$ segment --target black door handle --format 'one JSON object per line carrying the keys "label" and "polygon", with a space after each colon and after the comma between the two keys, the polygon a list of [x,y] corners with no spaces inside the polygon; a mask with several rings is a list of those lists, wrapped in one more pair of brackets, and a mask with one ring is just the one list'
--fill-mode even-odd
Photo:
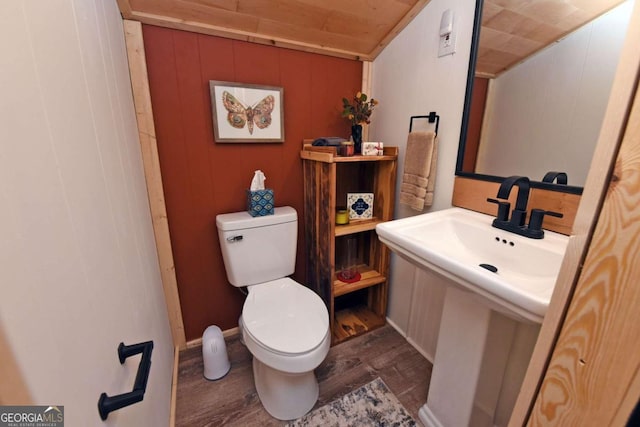
{"label": "black door handle", "polygon": [[153,341],[150,341],[126,346],[121,342],[118,347],[118,357],[122,365],[128,357],[142,353],[141,359],[136,376],[134,386],[132,391],[114,396],[109,396],[103,392],[100,396],[98,403],[98,408],[101,419],[106,420],[110,412],[114,411],[133,404],[143,400],[151,365],[151,356],[153,348]]}

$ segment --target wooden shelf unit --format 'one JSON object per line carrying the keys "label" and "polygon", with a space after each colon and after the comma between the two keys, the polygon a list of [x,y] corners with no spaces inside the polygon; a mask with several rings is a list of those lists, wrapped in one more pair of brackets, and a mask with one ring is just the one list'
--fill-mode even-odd
{"label": "wooden shelf unit", "polygon": [[[313,147],[306,140],[300,155],[303,161],[304,185],[304,212],[307,271],[306,284],[322,297],[328,307],[332,328],[332,343],[336,344],[369,331],[385,324],[387,300],[389,260],[390,250],[380,242],[374,229],[378,223],[393,219],[398,151],[398,147],[385,147],[383,156],[356,156],[346,157],[338,156],[333,147]],[[346,207],[346,195],[351,192],[369,192],[374,194],[373,218],[366,220],[352,220],[346,225],[335,225],[335,214],[337,209]],[[343,247],[345,239],[357,238],[357,263],[361,279],[352,283],[345,283],[337,278],[343,257]]]}

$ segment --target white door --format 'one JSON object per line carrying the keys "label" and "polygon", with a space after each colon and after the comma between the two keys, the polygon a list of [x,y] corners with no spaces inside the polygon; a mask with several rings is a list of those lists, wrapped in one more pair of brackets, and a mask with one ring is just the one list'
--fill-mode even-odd
{"label": "white door", "polygon": [[[64,406],[66,426],[114,425],[123,426],[160,426],[168,424],[173,360],[173,347],[161,284],[138,141],[121,19],[115,0],[5,0],[0,3],[0,237],[0,320],[2,329],[35,404]],[[151,340],[155,343],[145,400],[110,414],[104,423],[99,416],[96,404],[102,391],[111,396],[132,390],[140,356],[133,356],[120,366],[116,350],[119,343],[131,344]]]}

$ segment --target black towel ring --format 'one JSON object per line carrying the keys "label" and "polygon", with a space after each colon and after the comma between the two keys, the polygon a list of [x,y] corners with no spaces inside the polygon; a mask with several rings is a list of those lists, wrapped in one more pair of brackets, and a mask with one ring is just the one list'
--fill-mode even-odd
{"label": "black towel ring", "polygon": [[438,133],[439,121],[440,117],[435,113],[437,112],[430,112],[429,115],[411,116],[410,121],[410,127],[409,132],[413,131],[412,130],[413,122],[414,119],[419,119],[424,118],[428,119],[429,124],[430,123],[434,123],[435,121],[435,132],[436,136]]}

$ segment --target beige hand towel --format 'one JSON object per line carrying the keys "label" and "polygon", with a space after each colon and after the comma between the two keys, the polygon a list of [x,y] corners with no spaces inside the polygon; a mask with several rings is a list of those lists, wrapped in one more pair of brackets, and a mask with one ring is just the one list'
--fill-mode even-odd
{"label": "beige hand towel", "polygon": [[426,207],[431,206],[433,202],[433,194],[435,187],[436,161],[437,155],[437,139],[433,131],[426,132],[411,132],[408,137],[407,146],[405,154],[403,177],[400,190],[400,203],[408,206],[416,210],[421,211]]}

